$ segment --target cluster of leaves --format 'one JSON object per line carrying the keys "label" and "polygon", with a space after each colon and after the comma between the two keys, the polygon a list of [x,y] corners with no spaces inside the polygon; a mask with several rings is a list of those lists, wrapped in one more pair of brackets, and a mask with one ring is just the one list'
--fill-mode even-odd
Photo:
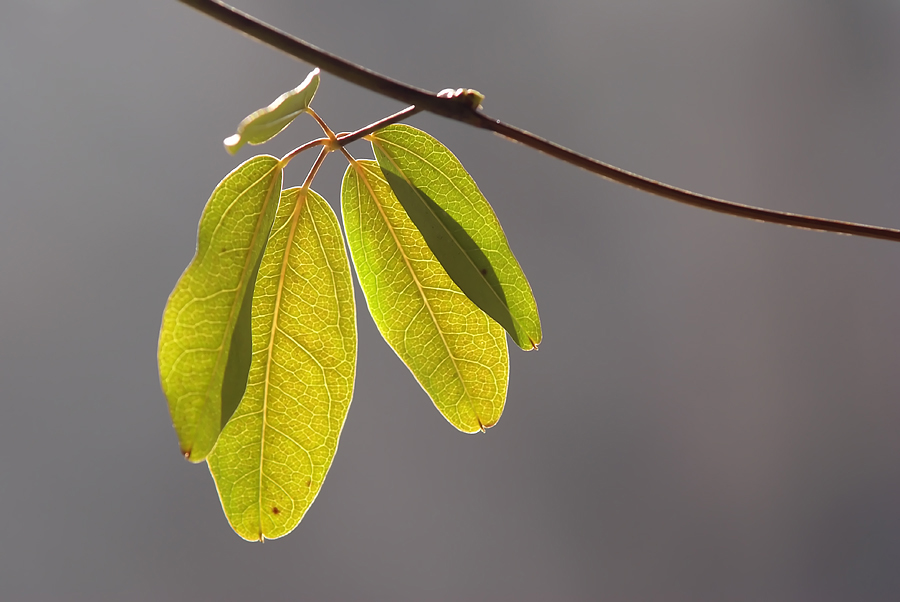
{"label": "cluster of leaves", "polygon": [[[541,326],[531,289],[488,202],[455,156],[432,136],[407,125],[391,125],[368,133],[376,160],[355,160],[309,106],[320,81],[315,69],[300,86],[245,119],[224,145],[233,154],[245,143],[260,144],[274,137],[302,113],[314,116],[328,136],[303,146],[280,159],[267,155],[252,157],[226,176],[214,190],[199,223],[197,253],[172,292],[163,315],[158,354],[161,383],[184,456],[192,462],[207,461],[228,520],[239,536],[252,541],[284,536],[297,525],[317,495],[334,456],[353,393],[357,344],[355,306],[349,261],[339,223],[329,204],[309,187],[323,159],[338,150],[349,160],[341,195],[343,223],[350,254],[370,312],[381,333],[449,422],[466,433],[480,432],[498,422],[505,403],[508,380],[506,332],[521,349],[535,349],[541,340]],[[283,189],[283,170],[298,151],[320,145],[321,152],[303,186]]]}

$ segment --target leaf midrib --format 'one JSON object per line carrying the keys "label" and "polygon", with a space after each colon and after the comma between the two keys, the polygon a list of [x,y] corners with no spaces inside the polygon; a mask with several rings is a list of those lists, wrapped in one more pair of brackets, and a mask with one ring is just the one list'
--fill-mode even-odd
{"label": "leaf midrib", "polygon": [[295,206],[291,216],[291,224],[282,258],[279,280],[276,292],[275,304],[273,308],[272,325],[267,349],[266,368],[261,412],[262,416],[260,439],[260,455],[258,493],[259,533],[261,541],[263,536],[263,502],[262,497],[263,487],[262,483],[264,475],[263,470],[265,444],[267,424],[267,414],[271,368],[273,360],[273,353],[275,334],[279,330],[278,325],[286,272],[291,250],[299,221],[300,213],[306,204],[308,189],[302,189],[296,193]]}
{"label": "leaf midrib", "polygon": [[479,424],[479,428],[484,432],[484,424],[481,420],[465,381],[459,369],[456,359],[451,350],[438,323],[422,285],[419,280],[399,240],[393,227],[367,178],[363,174],[364,168],[356,161],[351,162],[361,177],[383,219],[414,282],[434,324],[461,384],[467,400]]}

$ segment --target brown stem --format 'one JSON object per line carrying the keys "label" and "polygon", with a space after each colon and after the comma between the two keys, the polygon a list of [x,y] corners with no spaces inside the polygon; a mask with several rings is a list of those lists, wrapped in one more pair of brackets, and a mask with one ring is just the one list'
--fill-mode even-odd
{"label": "brown stem", "polygon": [[[519,128],[489,117],[480,111],[470,95],[438,95],[389,78],[320,49],[216,0],[178,0],[270,46],[316,66],[324,71],[374,92],[415,106],[415,111],[426,111],[490,131],[613,181],[671,200],[712,211],[759,221],[813,230],[824,231],[900,242],[900,230],[794,214],[764,209],[723,200],[699,194],[662,183],[621,169],[576,152]],[[339,140],[341,148],[350,141]]]}
{"label": "brown stem", "polygon": [[341,146],[346,145],[363,138],[371,134],[380,129],[392,124],[397,123],[422,111],[423,109],[414,106],[410,106],[402,110],[360,129],[350,133],[342,133],[337,135],[337,139]]}
{"label": "brown stem", "polygon": [[307,189],[310,187],[318,171],[328,154],[332,151],[326,146],[320,152],[310,170],[301,188]]}

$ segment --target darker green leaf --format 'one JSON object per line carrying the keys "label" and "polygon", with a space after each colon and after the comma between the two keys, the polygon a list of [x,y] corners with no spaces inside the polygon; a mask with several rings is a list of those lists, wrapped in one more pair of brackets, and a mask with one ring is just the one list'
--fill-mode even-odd
{"label": "darker green leaf", "polygon": [[[223,415],[233,411],[235,400],[246,379],[246,329],[250,321],[245,305],[273,221],[281,190],[282,163],[274,157],[264,155],[252,158],[238,167],[222,180],[211,196],[200,220],[196,255],[177,283],[165,308],[160,334],[158,355],[161,384],[168,401],[173,423],[183,454],[194,463],[203,460],[213,447],[224,422]],[[237,344],[239,354],[232,358],[230,352],[233,343]]]}
{"label": "darker green leaf", "polygon": [[428,134],[406,125],[393,125],[376,132],[370,138],[378,163],[396,196],[436,257],[456,284],[473,302],[501,325],[521,348],[528,350],[536,348],[542,338],[539,316],[531,288],[518,262],[510,249],[505,235],[493,210],[473,180],[452,152]]}

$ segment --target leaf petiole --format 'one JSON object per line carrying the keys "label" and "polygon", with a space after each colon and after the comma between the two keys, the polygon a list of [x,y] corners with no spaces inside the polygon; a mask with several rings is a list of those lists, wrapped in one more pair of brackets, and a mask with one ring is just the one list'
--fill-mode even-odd
{"label": "leaf petiole", "polygon": [[325,157],[332,151],[340,149],[351,163],[355,160],[342,148],[346,145],[369,136],[378,130],[401,121],[422,111],[422,109],[413,105],[352,132],[343,132],[339,134],[335,134],[321,117],[310,107],[306,110],[318,123],[327,137],[316,139],[308,142],[293,150],[280,159],[280,163],[283,170],[294,158],[305,151],[317,146],[322,146],[326,147],[319,155],[302,188],[308,188]]}
{"label": "leaf petiole", "polygon": [[293,150],[280,159],[281,168],[284,169],[296,156],[309,149],[318,146],[326,146],[331,141],[327,138],[318,138],[320,139],[313,140],[302,145]]}
{"label": "leaf petiole", "polygon": [[344,133],[338,134],[337,138],[342,146],[346,145],[369,136],[378,130],[401,121],[423,111],[425,109],[412,105],[400,111],[371,124],[352,133]]}
{"label": "leaf petiole", "polygon": [[320,152],[317,158],[311,168],[301,188],[305,190],[309,188],[325,158],[331,151],[331,150],[327,144]]}
{"label": "leaf petiole", "polygon": [[334,145],[338,145],[340,144],[337,137],[331,129],[327,124],[316,112],[312,107],[307,107],[306,112],[314,118],[328,138],[329,141]]}

